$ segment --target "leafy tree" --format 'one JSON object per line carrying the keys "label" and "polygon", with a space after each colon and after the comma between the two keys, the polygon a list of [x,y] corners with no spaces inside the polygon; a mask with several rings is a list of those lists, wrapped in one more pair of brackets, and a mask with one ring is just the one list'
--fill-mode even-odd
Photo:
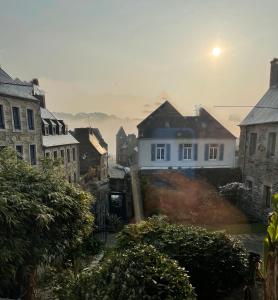
{"label": "leafy tree", "polygon": [[264,272],[263,272],[265,280],[265,300],[273,300],[278,299],[278,194],[273,196],[273,206],[274,210],[269,219],[269,224],[267,230],[267,235],[264,241]]}
{"label": "leafy tree", "polygon": [[91,231],[93,219],[90,209],[92,198],[78,187],[68,183],[63,177],[58,164],[49,160],[44,160],[38,168],[33,168],[26,162],[17,158],[15,153],[8,149],[0,151],[0,296],[27,299],[32,299],[35,283],[35,274],[38,266],[45,263],[53,263],[57,257],[61,257],[82,242],[83,238],[89,235]]}
{"label": "leafy tree", "polygon": [[248,264],[248,255],[246,251],[238,241],[223,233],[219,232],[210,232],[205,229],[198,227],[181,225],[169,224],[165,218],[157,217],[153,217],[138,224],[126,226],[118,235],[117,244],[118,250],[131,248],[140,243],[150,244],[154,246],[157,250],[175,260],[183,267],[187,270],[190,277],[190,281],[195,288],[199,299],[216,299],[229,292],[234,288],[239,287],[246,279]]}
{"label": "leafy tree", "polygon": [[76,280],[74,280],[72,274],[68,274],[68,280],[62,284],[64,288],[57,291],[59,300],[84,300],[82,299],[107,300],[124,300],[128,299],[133,300],[139,300],[144,299],[155,300],[166,299],[192,300],[196,299],[195,294],[184,269],[178,266],[177,262],[165,256],[156,250],[153,246],[143,245],[138,245],[133,248],[120,252],[112,252],[97,266],[91,269],[87,269],[80,273]]}

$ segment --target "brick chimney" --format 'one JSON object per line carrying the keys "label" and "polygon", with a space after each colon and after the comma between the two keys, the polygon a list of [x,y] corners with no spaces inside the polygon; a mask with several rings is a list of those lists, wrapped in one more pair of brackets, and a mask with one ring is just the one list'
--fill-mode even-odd
{"label": "brick chimney", "polygon": [[278,59],[276,58],[275,58],[269,63],[271,64],[270,77],[270,88],[278,88]]}

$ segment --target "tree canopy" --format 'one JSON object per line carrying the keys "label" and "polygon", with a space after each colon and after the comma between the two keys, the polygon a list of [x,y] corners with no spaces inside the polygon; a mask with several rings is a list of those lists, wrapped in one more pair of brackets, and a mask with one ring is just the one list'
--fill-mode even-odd
{"label": "tree canopy", "polygon": [[16,153],[8,149],[4,149],[0,153],[0,269],[0,296],[9,297],[21,297],[28,299],[27,295],[32,288],[35,271],[38,265],[51,262],[57,257],[61,257],[70,249],[82,242],[83,238],[90,234],[92,227],[93,217],[90,211],[92,197],[78,187],[67,182],[64,178],[58,164],[49,160],[42,161],[39,167],[33,168],[26,162],[17,158]]}

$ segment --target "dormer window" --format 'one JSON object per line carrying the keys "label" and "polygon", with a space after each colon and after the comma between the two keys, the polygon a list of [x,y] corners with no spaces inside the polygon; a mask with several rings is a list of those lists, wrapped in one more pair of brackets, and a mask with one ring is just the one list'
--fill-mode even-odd
{"label": "dormer window", "polygon": [[48,137],[49,133],[49,125],[44,125],[45,136],[46,134]]}
{"label": "dormer window", "polygon": [[55,135],[57,134],[56,129],[56,125],[53,125],[52,128],[52,134]]}

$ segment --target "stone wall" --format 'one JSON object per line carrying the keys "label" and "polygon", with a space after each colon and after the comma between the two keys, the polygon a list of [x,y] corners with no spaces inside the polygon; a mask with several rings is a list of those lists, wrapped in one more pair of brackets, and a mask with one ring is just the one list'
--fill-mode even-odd
{"label": "stone wall", "polygon": [[[267,157],[268,134],[271,132],[276,132],[278,138],[278,124],[272,123],[270,124],[263,124],[241,127],[239,155],[239,164],[242,170],[243,180],[245,182],[252,182],[252,187],[251,191],[252,202],[249,209],[255,217],[263,221],[266,221],[268,213],[272,211],[271,207],[267,207],[264,191],[264,186],[269,186],[271,189],[271,193],[273,194],[278,192],[278,143],[276,140],[276,148],[274,157]],[[250,146],[250,133],[257,133],[257,141],[255,154],[251,155],[249,154]]]}
{"label": "stone wall", "polygon": [[[8,146],[14,149],[16,145],[23,145],[23,157],[25,160],[30,162],[30,156],[29,147],[32,143],[36,145],[37,159],[38,162],[42,154],[42,137],[41,126],[40,105],[39,101],[32,100],[22,99],[0,96],[0,105],[3,105],[4,113],[5,125],[5,129],[0,129],[0,146]],[[21,130],[16,130],[13,128],[12,107],[19,107],[20,111],[21,126]],[[27,109],[32,109],[34,113],[34,130],[29,130],[27,127]]]}
{"label": "stone wall", "polygon": [[[61,150],[64,150],[64,163],[61,164],[64,168],[65,178],[68,180],[72,182],[79,182],[80,178],[80,174],[79,153],[79,146],[78,144],[75,144],[71,145],[64,145],[53,147],[44,148],[44,154],[49,153],[49,158],[54,158],[54,153],[56,150],[58,154],[57,158],[62,160],[61,154]],[[70,162],[68,162],[67,155],[67,150],[70,150]],[[75,149],[75,160],[73,160],[73,149]],[[75,177],[76,175],[76,179],[75,181]]]}

